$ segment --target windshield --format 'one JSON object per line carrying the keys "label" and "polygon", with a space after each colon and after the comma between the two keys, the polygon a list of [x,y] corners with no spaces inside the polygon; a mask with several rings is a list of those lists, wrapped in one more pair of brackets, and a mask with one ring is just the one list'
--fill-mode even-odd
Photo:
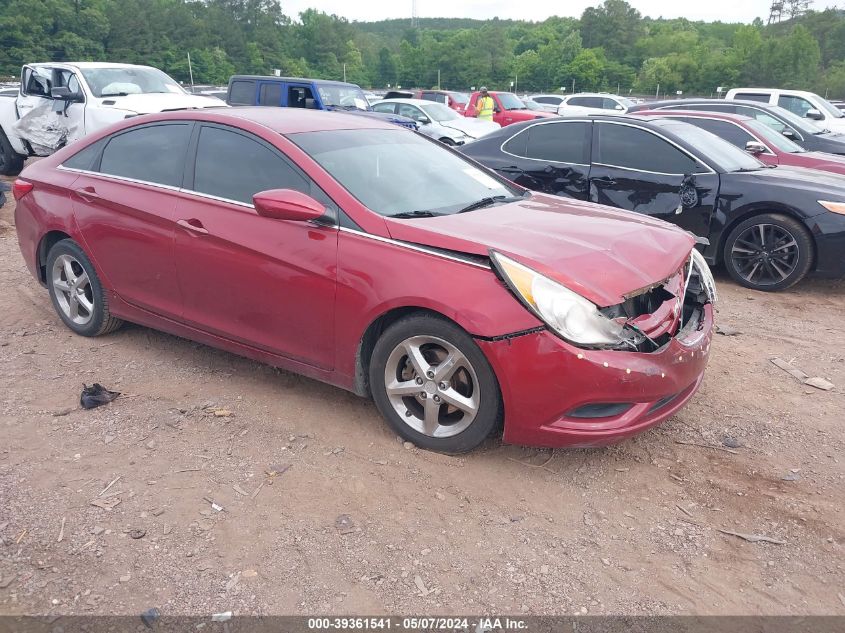
{"label": "windshield", "polygon": [[325,106],[357,109],[362,110],[370,110],[369,105],[364,93],[358,86],[348,85],[318,84],[317,87],[321,100]]}
{"label": "windshield", "polygon": [[437,122],[442,122],[455,120],[463,118],[450,108],[440,103],[431,103],[433,104],[421,106],[421,109],[433,120]]}
{"label": "windshield", "polygon": [[433,141],[398,128],[394,130],[369,129],[313,132],[294,134],[287,136],[307,153],[356,198],[371,210],[383,216],[428,212],[435,214],[452,214],[472,203],[487,197],[521,195],[522,191],[508,185],[502,180],[479,168]]}
{"label": "windshield", "polygon": [[526,109],[525,105],[517,96],[512,93],[497,93],[497,96],[504,110],[517,110]]}
{"label": "windshield", "polygon": [[725,172],[754,171],[764,168],[764,164],[741,149],[709,132],[692,124],[680,121],[664,120],[655,123],[671,132],[696,150],[698,154],[708,162],[716,165]]}
{"label": "windshield", "polygon": [[543,110],[542,106],[535,102],[529,99],[523,99],[522,101],[527,109],[532,110]]}
{"label": "windshield", "polygon": [[135,94],[165,93],[186,94],[181,86],[173,79],[158,69],[145,67],[111,68],[92,68],[80,69],[92,93],[97,98]]}
{"label": "windshield", "polygon": [[825,99],[817,96],[817,102],[823,107],[821,108],[834,118],[843,118],[845,115],[842,111],[833,105]]}
{"label": "windshield", "polygon": [[767,125],[755,119],[744,122],[758,137],[762,138],[765,142],[781,151],[789,153],[804,153],[806,150],[786,137],[781,133],[777,132]]}

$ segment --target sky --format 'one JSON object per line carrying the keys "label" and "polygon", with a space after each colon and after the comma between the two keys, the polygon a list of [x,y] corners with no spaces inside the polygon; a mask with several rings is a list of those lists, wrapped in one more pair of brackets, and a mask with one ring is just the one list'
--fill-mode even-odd
{"label": "sky", "polygon": [[[497,16],[504,19],[517,19],[541,21],[553,15],[579,17],[586,7],[600,5],[600,0],[531,0],[524,2],[508,0],[416,0],[418,17],[458,17],[488,19]],[[693,20],[736,22],[750,22],[756,17],[767,19],[772,0],[628,0],[641,14],[652,17],[684,17]],[[307,8],[314,8],[330,14],[336,14],[352,21],[372,21],[391,18],[410,18],[412,0],[280,0],[285,15],[294,17]]]}

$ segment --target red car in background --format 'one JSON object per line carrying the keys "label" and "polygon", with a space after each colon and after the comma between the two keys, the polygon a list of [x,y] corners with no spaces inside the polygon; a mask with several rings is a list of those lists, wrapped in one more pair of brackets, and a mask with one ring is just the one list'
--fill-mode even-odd
{"label": "red car in background", "polygon": [[706,130],[753,155],[765,164],[791,166],[821,170],[839,174],[845,174],[845,156],[815,151],[808,151],[768,126],[754,118],[735,114],[706,111],[666,110],[656,111],[637,111],[634,116],[656,116],[681,120]]}
{"label": "red car in background", "polygon": [[465,115],[466,109],[469,102],[469,94],[460,92],[443,90],[419,90],[414,94],[414,98],[441,103],[447,106],[462,115]]}
{"label": "red car in background", "polygon": [[[493,121],[497,123],[502,127],[515,123],[544,118],[548,118],[556,116],[555,114],[529,109],[514,93],[506,92],[489,91],[488,95],[494,99],[494,108]],[[470,117],[477,117],[477,110],[476,106],[480,93],[477,91],[472,93],[464,115]]]}
{"label": "red car in background", "polygon": [[128,320],[256,359],[372,398],[394,431],[420,447],[452,453],[470,450],[503,426],[505,442],[546,446],[595,446],[617,441],[660,423],[678,411],[699,388],[709,356],[716,296],[713,278],[691,235],[665,222],[615,209],[527,191],[435,141],[389,123],[340,113],[259,107],[161,113],[131,118],[76,142],[27,167],[14,185],[16,227],[22,255],[32,275],[47,289],[57,315],[71,331],[84,336],[107,334]]}

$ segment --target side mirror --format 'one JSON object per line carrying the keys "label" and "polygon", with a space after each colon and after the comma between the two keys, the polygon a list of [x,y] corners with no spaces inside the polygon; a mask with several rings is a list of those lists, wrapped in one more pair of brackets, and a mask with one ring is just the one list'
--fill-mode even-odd
{"label": "side mirror", "polygon": [[819,109],[810,109],[805,113],[805,117],[815,120],[824,120],[824,116]]}
{"label": "side mirror", "polygon": [[622,106],[623,105],[617,104],[614,109],[620,111],[624,110],[624,107]]}
{"label": "side mirror", "polygon": [[424,125],[428,124],[432,121],[429,118],[423,115],[418,115],[414,117],[414,120],[418,122],[419,124]]}
{"label": "side mirror", "polygon": [[797,137],[794,131],[790,129],[785,129],[782,131],[782,135],[790,139],[796,139]]}
{"label": "side mirror", "polygon": [[326,207],[306,194],[290,189],[274,189],[256,193],[253,197],[253,203],[259,216],[281,220],[302,221],[314,220],[324,215]]}
{"label": "side mirror", "polygon": [[766,147],[762,143],[754,141],[748,141],[745,147],[745,151],[755,156],[766,152]]}
{"label": "side mirror", "polygon": [[74,102],[81,102],[84,100],[82,94],[77,91],[72,91],[67,87],[53,87],[51,90],[51,96],[53,99]]}

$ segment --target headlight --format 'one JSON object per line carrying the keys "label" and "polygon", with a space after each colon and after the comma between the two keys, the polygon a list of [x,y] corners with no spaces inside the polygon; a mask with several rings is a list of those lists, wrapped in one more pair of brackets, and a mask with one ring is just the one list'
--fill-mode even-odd
{"label": "headlight", "polygon": [[691,252],[691,267],[696,270],[705,293],[711,304],[715,307],[718,298],[714,278],[710,269],[705,259],[697,249],[693,248]]}
{"label": "headlight", "polygon": [[841,202],[823,201],[819,200],[818,203],[825,208],[830,211],[839,214],[845,215],[845,202]]}
{"label": "headlight", "polygon": [[541,274],[497,252],[491,252],[491,258],[497,269],[511,289],[527,308],[563,338],[577,345],[595,346],[616,345],[626,340],[623,326],[600,313],[596,305],[573,291]]}

